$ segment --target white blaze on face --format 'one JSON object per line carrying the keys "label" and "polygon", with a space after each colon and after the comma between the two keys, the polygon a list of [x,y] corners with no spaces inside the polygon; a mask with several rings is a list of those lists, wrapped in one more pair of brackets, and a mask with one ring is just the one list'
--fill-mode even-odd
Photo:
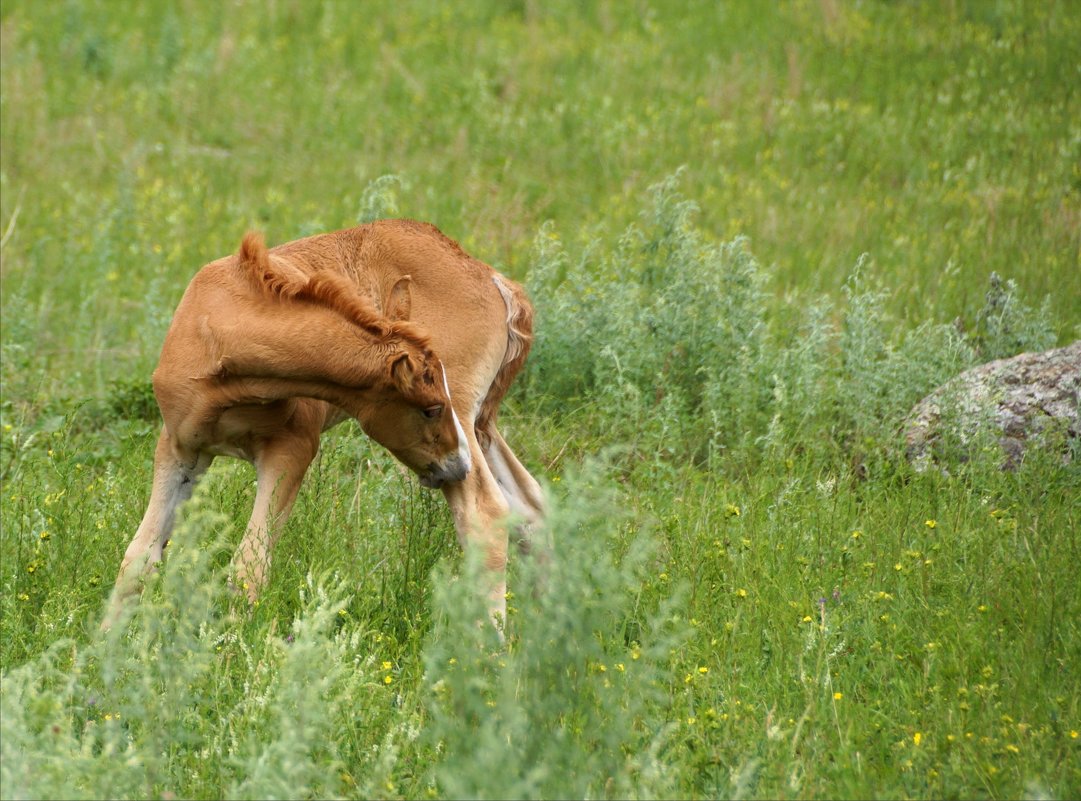
{"label": "white blaze on face", "polygon": [[[452,405],[450,405],[450,409],[453,419],[458,439],[458,458],[465,467],[467,474],[471,468],[471,454],[464,430],[456,413]],[[444,386],[448,401],[451,399],[451,395],[446,375],[445,367],[441,364]]]}

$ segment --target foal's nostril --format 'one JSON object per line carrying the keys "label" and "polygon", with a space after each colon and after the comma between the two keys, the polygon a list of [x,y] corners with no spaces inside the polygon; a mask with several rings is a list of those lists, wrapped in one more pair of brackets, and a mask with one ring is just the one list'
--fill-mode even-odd
{"label": "foal's nostril", "polygon": [[453,481],[460,481],[464,480],[468,473],[470,468],[468,461],[462,459],[459,455],[455,455],[450,461],[447,468],[448,474],[448,480]]}
{"label": "foal's nostril", "polygon": [[439,488],[449,482],[458,482],[464,480],[468,473],[470,466],[468,462],[462,459],[459,455],[455,454],[442,464],[431,463],[426,472],[420,475],[420,483],[426,488]]}

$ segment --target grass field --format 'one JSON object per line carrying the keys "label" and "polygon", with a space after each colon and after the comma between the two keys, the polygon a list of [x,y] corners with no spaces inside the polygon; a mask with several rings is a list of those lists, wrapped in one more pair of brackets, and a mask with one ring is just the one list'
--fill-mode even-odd
{"label": "grass field", "polygon": [[[0,564],[2,797],[444,797],[1068,798],[1081,796],[1081,473],[1050,448],[1031,450],[1017,472],[1001,473],[993,440],[945,444],[941,470],[913,472],[897,435],[908,408],[951,375],[984,360],[1073,341],[1081,334],[1081,8],[1073,1],[513,2],[43,2],[4,0],[0,8],[0,215],[2,298]],[[537,344],[503,411],[504,433],[549,491],[554,554],[543,590],[529,559],[512,561],[507,645],[472,624],[479,614],[446,506],[349,424],[329,432],[278,547],[268,589],[254,610],[236,609],[224,573],[255,496],[251,467],[222,458],[204,481],[130,625],[103,638],[95,626],[149,493],[151,456],[160,421],[148,381],[173,310],[191,275],[257,227],[271,244],[384,215],[430,220],[474,254],[528,285],[537,310]]]}

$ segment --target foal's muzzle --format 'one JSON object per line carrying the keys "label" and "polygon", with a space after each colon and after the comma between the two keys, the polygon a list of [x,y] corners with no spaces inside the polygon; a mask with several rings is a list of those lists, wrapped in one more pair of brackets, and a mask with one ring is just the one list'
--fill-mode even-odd
{"label": "foal's muzzle", "polygon": [[470,469],[470,464],[459,455],[455,454],[442,464],[432,463],[424,473],[420,474],[420,482],[422,486],[429,488],[439,488],[449,482],[459,482],[464,480]]}

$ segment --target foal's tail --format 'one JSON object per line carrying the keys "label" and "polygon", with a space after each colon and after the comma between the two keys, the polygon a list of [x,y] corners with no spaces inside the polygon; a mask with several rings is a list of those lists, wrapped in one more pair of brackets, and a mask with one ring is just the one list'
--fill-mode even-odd
{"label": "foal's tail", "polygon": [[429,346],[428,337],[408,321],[392,321],[380,313],[346,276],[327,269],[306,270],[286,258],[271,257],[261,234],[250,230],[244,237],[237,257],[239,265],[244,269],[258,290],[266,294],[286,299],[298,298],[311,301],[335,311],[373,336],[381,340],[398,337],[425,351]]}
{"label": "foal's tail", "polygon": [[478,437],[484,445],[490,439],[489,428],[494,426],[499,406],[514,379],[523,366],[533,343],[533,322],[534,312],[523,288],[516,283],[496,273],[493,279],[506,305],[507,348],[501,365],[482,404],[475,423]]}

